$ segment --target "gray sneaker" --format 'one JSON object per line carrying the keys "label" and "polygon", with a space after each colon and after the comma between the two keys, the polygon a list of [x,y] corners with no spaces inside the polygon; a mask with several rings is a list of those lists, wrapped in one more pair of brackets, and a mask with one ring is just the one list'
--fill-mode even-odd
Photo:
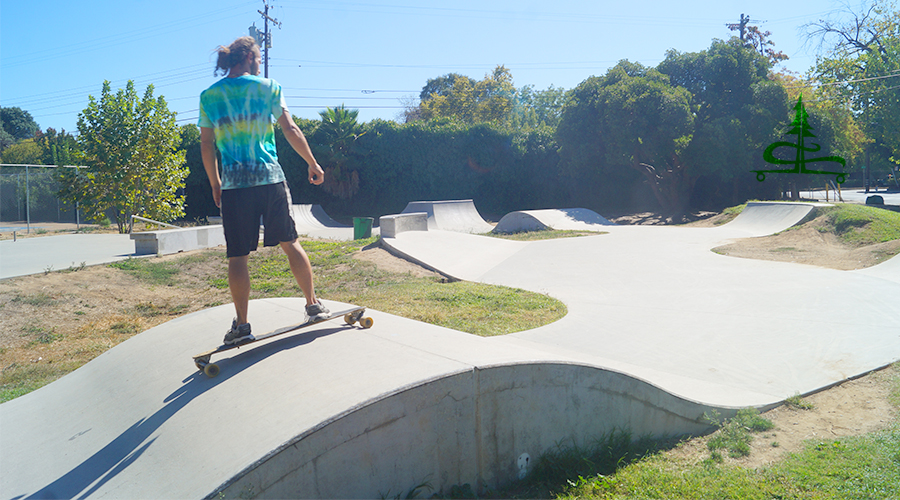
{"label": "gray sneaker", "polygon": [[256,339],[251,333],[251,327],[249,323],[238,325],[234,319],[231,328],[229,329],[224,338],[224,344],[228,345],[232,345]]}
{"label": "gray sneaker", "polygon": [[309,318],[309,321],[319,321],[327,319],[330,317],[330,312],[319,300],[316,303],[306,306],[306,313]]}

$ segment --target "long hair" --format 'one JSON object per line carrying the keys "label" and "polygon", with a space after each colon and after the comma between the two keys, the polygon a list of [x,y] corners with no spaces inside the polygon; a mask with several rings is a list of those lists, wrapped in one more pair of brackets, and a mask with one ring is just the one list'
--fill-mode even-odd
{"label": "long hair", "polygon": [[220,69],[224,76],[234,67],[244,61],[248,53],[254,52],[254,49],[259,50],[255,39],[249,36],[239,37],[227,47],[220,45],[216,50],[218,55],[216,67],[214,71],[214,75],[218,76]]}

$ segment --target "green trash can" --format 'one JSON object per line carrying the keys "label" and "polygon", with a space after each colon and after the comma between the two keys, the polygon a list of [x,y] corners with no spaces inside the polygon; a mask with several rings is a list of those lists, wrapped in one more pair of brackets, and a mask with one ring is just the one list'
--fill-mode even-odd
{"label": "green trash can", "polygon": [[370,238],[372,234],[372,228],[374,219],[370,217],[353,217],[354,233],[354,240]]}

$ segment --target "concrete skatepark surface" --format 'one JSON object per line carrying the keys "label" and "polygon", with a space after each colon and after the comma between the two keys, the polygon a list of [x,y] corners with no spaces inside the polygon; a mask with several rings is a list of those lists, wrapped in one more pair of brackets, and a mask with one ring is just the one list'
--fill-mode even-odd
{"label": "concrete skatepark surface", "polygon": [[[448,231],[406,232],[383,243],[456,278],[502,284],[548,293],[566,303],[570,314],[551,325],[502,337],[482,338],[370,310],[376,326],[367,331],[332,323],[306,333],[243,349],[221,361],[222,375],[209,380],[194,369],[189,356],[217,345],[233,312],[230,304],[188,315],[139,334],[46,388],[0,405],[0,497],[213,497],[221,490],[225,497],[370,497],[403,491],[429,477],[435,488],[464,483],[492,487],[516,477],[520,456],[533,457],[572,435],[587,440],[619,426],[640,434],[700,432],[702,412],[715,407],[726,416],[741,406],[768,408],[793,395],[812,392],[900,359],[900,258],[856,272],[725,257],[708,251],[726,240],[778,232],[808,217],[810,204],[752,204],[732,223],[716,228],[608,226],[604,235],[523,243]],[[268,299],[251,303],[255,331],[265,331],[294,321],[302,306],[301,299]]]}

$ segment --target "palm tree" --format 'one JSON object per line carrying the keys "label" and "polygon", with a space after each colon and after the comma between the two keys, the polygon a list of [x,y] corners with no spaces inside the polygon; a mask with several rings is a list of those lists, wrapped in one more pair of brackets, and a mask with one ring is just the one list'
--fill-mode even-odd
{"label": "palm tree", "polygon": [[322,121],[316,132],[318,142],[328,148],[329,152],[325,160],[325,180],[323,187],[326,191],[343,199],[350,199],[359,189],[358,173],[350,168],[350,154],[353,143],[364,134],[362,125],[357,122],[358,110],[347,110],[342,103],[341,107],[327,108],[319,114]]}

